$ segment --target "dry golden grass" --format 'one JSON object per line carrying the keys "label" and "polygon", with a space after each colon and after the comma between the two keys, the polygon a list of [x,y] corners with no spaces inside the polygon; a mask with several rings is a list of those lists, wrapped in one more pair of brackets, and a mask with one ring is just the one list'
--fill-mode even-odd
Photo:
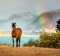
{"label": "dry golden grass", "polygon": [[35,47],[22,47],[24,46],[18,47],[14,47],[6,45],[0,45],[0,56],[60,56],[60,49],[49,48],[45,48]]}

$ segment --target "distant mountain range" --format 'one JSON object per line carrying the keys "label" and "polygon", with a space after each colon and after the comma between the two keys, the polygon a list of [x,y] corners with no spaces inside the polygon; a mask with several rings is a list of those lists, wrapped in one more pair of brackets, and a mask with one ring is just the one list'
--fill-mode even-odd
{"label": "distant mountain range", "polygon": [[60,9],[56,9],[58,10],[54,10],[48,11],[43,13],[37,17],[38,21],[40,19],[44,22],[41,24],[43,24],[45,28],[51,28],[56,27],[56,20],[57,22],[59,18],[60,20]]}
{"label": "distant mountain range", "polygon": [[38,16],[43,17],[55,19],[60,18],[60,9],[56,9],[58,10],[53,10],[45,12]]}
{"label": "distant mountain range", "polygon": [[[49,28],[49,29],[52,29],[53,28],[56,27],[56,21],[60,18],[60,9],[57,9],[57,10],[51,10],[51,11],[48,11],[41,14],[37,16],[36,15],[34,15],[31,13],[28,12],[27,13],[21,13],[21,14],[14,14],[10,16],[10,17],[4,20],[2,20],[0,21],[0,24],[2,23],[2,24],[4,23],[4,25],[1,26],[2,29],[2,26],[5,26],[6,27],[6,25],[8,26],[11,25],[12,22],[16,22],[17,23],[17,25],[19,28],[22,28],[22,30],[25,30],[28,31],[30,30],[33,31],[33,30],[41,30],[41,29]],[[8,29],[12,27],[10,27]],[[5,23],[4,22],[5,22]],[[6,24],[6,25],[5,24]],[[7,24],[8,24],[8,25]],[[6,28],[5,28],[6,29]]]}

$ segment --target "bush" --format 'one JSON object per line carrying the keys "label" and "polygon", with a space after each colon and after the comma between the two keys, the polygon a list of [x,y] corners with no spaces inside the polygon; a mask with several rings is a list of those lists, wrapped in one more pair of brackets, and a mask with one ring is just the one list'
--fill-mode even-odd
{"label": "bush", "polygon": [[22,45],[25,46],[34,46],[39,47],[40,45],[40,41],[39,40],[35,40],[31,39],[26,43]]}
{"label": "bush", "polygon": [[50,34],[45,33],[40,35],[41,42],[40,43],[41,45],[39,46],[44,47],[51,47],[56,48],[60,48],[60,33],[54,34],[56,33],[52,33]]}
{"label": "bush", "polygon": [[8,45],[5,43],[3,43],[3,45]]}

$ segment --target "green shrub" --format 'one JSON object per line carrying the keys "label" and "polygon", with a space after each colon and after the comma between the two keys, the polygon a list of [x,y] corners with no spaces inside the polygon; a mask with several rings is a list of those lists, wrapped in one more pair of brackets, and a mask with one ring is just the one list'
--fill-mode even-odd
{"label": "green shrub", "polygon": [[2,45],[1,42],[0,45]]}
{"label": "green shrub", "polygon": [[40,45],[40,41],[39,40],[35,40],[31,39],[26,43],[22,45],[25,46],[34,46],[39,47]]}
{"label": "green shrub", "polygon": [[42,47],[51,47],[56,48],[60,48],[60,33],[54,34],[56,33],[50,33],[52,34],[43,33],[45,34],[41,34],[40,37],[41,40],[40,45]]}
{"label": "green shrub", "polygon": [[8,45],[5,43],[3,43],[3,45]]}

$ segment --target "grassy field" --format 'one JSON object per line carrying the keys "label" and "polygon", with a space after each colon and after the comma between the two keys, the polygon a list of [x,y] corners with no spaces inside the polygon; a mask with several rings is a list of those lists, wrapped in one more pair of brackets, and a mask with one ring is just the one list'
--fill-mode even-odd
{"label": "grassy field", "polygon": [[24,46],[18,47],[13,47],[9,45],[0,45],[0,56],[60,56],[60,49],[49,48],[45,48],[35,47],[34,46],[30,47],[22,47]]}

